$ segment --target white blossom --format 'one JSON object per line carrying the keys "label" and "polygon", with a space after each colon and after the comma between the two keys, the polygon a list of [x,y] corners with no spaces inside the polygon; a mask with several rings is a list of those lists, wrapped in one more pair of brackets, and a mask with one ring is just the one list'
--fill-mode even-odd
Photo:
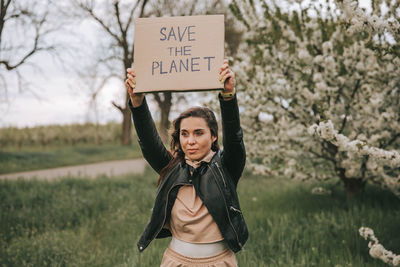
{"label": "white blossom", "polygon": [[298,54],[299,59],[305,61],[312,60],[312,58],[307,50],[307,49],[304,48],[300,50]]}
{"label": "white blossom", "polygon": [[319,195],[331,195],[331,190],[328,190],[322,187],[314,187],[311,192],[312,194]]}
{"label": "white blossom", "polygon": [[393,261],[393,265],[395,266],[399,266],[400,264],[400,255],[399,255],[395,257],[394,257]]}
{"label": "white blossom", "polygon": [[[240,93],[239,102],[246,110],[241,116],[248,156],[248,167],[256,173],[303,180],[340,178],[343,183],[357,181],[378,183],[400,197],[400,157],[398,149],[400,145],[400,108],[398,100],[400,80],[399,17],[395,1],[386,1],[389,10],[383,15],[374,5],[372,12],[368,13],[359,8],[357,1],[347,0],[335,1],[336,5],[325,12],[322,20],[303,11],[314,8],[311,3],[302,2],[297,16],[298,26],[293,13],[275,14],[273,1],[268,1],[268,9],[263,7],[264,1],[233,1],[240,11],[240,19],[248,24],[245,39],[249,41],[240,46],[234,68],[237,79],[237,88]],[[370,255],[395,266],[399,264],[400,258],[381,246],[370,228],[360,228],[360,234],[369,240]],[[260,114],[269,114],[271,120],[260,120]],[[319,187],[313,191],[317,193],[324,191]],[[258,25],[262,22],[266,27],[261,29]]]}
{"label": "white blossom", "polygon": [[372,245],[369,251],[369,254],[372,256],[370,257],[376,258],[380,258],[384,253],[384,247],[380,244],[375,244],[373,245]]}
{"label": "white blossom", "polygon": [[[366,165],[368,170],[377,175],[377,164],[384,165],[394,168],[400,167],[400,153],[394,150],[388,151],[367,145],[366,141],[356,140],[351,140],[345,136],[337,132],[334,128],[333,124],[330,120],[326,122],[320,122],[319,125],[314,124],[308,128],[308,133],[328,141],[337,146],[340,151],[352,152],[348,155],[357,155],[360,157],[368,155],[370,163]],[[379,169],[382,173],[379,173],[382,183],[400,197],[400,177],[391,177],[385,174],[382,169]],[[360,166],[355,163],[355,160],[350,158],[342,161],[341,166],[346,169],[346,175],[349,177],[357,177],[360,173]],[[366,139],[365,135],[361,134],[358,138]]]}
{"label": "white blossom", "polygon": [[[341,19],[351,25],[347,30],[349,34],[357,33],[363,31],[369,32],[370,34],[377,33],[382,33],[386,31],[395,36],[400,36],[400,27],[399,23],[395,18],[386,16],[380,17],[376,14],[369,14],[365,13],[362,9],[357,6],[357,1],[351,0],[345,0],[341,1],[335,0],[337,6],[341,9],[342,13]],[[396,5],[389,3],[390,7],[394,7],[392,12],[396,12]]]}
{"label": "white blossom", "polygon": [[[396,137],[400,131],[400,108],[398,104],[398,96],[400,80],[400,60],[395,46],[383,39],[374,39],[362,38],[359,31],[350,36],[344,32],[352,24],[361,23],[359,17],[365,15],[355,2],[349,1],[345,2],[346,6],[334,6],[325,13],[322,21],[317,17],[307,16],[307,12],[301,14],[302,18],[297,26],[292,26],[298,22],[288,20],[294,18],[294,13],[280,14],[274,13],[273,3],[268,2],[269,10],[265,9],[259,0],[254,1],[235,1],[242,16],[250,26],[245,34],[245,39],[250,41],[240,46],[236,62],[233,67],[237,78],[237,89],[239,93],[239,104],[247,110],[241,114],[245,140],[248,153],[248,166],[257,173],[290,177],[294,179],[324,179],[339,178],[345,183],[351,179],[378,183],[400,196],[400,186],[399,155],[397,149],[400,144],[400,137]],[[389,21],[391,16],[400,16],[392,12],[391,6],[389,18],[376,12],[377,17],[383,21]],[[313,6],[303,1],[300,7],[303,11]],[[261,29],[257,24],[262,21],[267,27]],[[376,18],[370,15],[378,25],[382,25]]]}
{"label": "white blossom", "polygon": [[378,239],[376,238],[372,229],[367,227],[363,227],[359,228],[359,230],[360,235],[366,240],[370,240],[370,241],[368,245],[369,249],[369,254],[374,258],[382,260],[384,262],[394,266],[399,266],[400,264],[400,255],[396,255],[391,251],[385,249],[383,245],[380,244]]}

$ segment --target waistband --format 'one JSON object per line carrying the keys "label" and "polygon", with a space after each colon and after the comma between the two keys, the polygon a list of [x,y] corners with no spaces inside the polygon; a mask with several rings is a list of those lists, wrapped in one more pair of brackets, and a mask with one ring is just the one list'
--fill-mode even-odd
{"label": "waistband", "polygon": [[217,255],[230,248],[224,240],[212,243],[191,243],[180,240],[174,237],[172,237],[169,247],[176,252],[184,256],[197,258],[204,257],[208,257]]}

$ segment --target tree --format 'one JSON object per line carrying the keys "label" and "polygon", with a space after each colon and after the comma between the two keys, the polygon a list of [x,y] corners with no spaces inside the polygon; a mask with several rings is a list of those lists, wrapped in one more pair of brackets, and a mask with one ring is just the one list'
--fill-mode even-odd
{"label": "tree", "polygon": [[[244,92],[244,127],[250,160],[249,164],[255,172],[284,176],[301,179],[320,179],[339,178],[343,183],[349,197],[358,194],[368,180],[384,184],[382,177],[388,177],[398,183],[399,170],[383,161],[383,167],[378,168],[374,157],[368,154],[345,150],[338,144],[338,140],[314,139],[307,131],[312,124],[320,125],[329,121],[337,127],[337,134],[348,137],[348,140],[359,140],[372,147],[384,150],[396,149],[400,148],[400,79],[399,36],[387,31],[355,31],[353,25],[356,17],[348,18],[353,12],[346,13],[337,6],[330,5],[328,0],[325,4],[303,3],[299,1],[287,1],[283,8],[266,2],[248,1],[235,1],[229,6],[235,16],[248,29],[246,43],[242,46],[238,58],[240,62],[235,67],[239,80],[238,84],[239,90]],[[382,14],[375,15],[385,21],[391,20],[395,26],[399,19],[398,3],[388,7],[390,15]],[[337,1],[344,5],[349,1]],[[379,6],[373,5],[373,12]]]}
{"label": "tree", "polygon": [[[103,66],[107,71],[98,75],[105,75],[99,79],[104,81],[112,77],[115,77],[122,81],[125,79],[126,69],[132,66],[134,53],[133,36],[133,24],[134,18],[143,17],[148,0],[139,0],[134,3],[130,1],[105,1],[101,2],[95,1],[83,1],[77,0],[73,3],[80,13],[74,15],[83,18],[88,18],[96,23],[100,27],[107,38],[105,42],[101,46],[106,47],[103,54],[99,54],[93,65],[88,68],[88,73],[90,68],[98,68],[97,64]],[[123,119],[122,124],[121,143],[126,145],[131,143],[131,128],[132,126],[129,107],[127,105],[129,95],[125,91],[124,104],[120,105],[115,102],[111,103],[121,112]],[[96,92],[90,92],[93,97],[104,87],[99,85]],[[103,81],[101,85],[106,84]],[[82,73],[86,71],[79,71]]]}
{"label": "tree", "polygon": [[0,102],[7,102],[8,89],[11,83],[15,80],[20,91],[32,90],[32,83],[26,80],[22,70],[25,67],[38,68],[38,65],[33,63],[32,58],[39,53],[44,52],[55,52],[57,45],[50,37],[60,26],[55,21],[50,19],[52,4],[51,0],[45,1],[4,0],[1,0],[0,5],[0,89]]}

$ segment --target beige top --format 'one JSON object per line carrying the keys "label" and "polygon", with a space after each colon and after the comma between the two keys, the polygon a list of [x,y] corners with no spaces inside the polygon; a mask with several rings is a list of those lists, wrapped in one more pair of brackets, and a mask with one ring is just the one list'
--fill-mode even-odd
{"label": "beige top", "polygon": [[[192,243],[211,243],[223,240],[221,233],[217,225],[208,211],[208,210],[197,194],[193,185],[185,185],[180,188],[178,192],[177,197],[171,212],[171,218],[169,224],[166,226],[171,232],[174,237],[180,240]],[[215,153],[212,150],[202,161],[209,162]],[[197,168],[200,162],[193,162],[186,160],[187,164]]]}

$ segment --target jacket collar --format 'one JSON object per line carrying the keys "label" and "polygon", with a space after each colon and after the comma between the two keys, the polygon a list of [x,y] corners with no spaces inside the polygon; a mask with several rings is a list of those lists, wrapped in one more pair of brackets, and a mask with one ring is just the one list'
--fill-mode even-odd
{"label": "jacket collar", "polygon": [[189,158],[185,157],[185,163],[192,167],[195,168],[199,167],[203,161],[204,162],[209,163],[213,157],[213,156],[217,153],[211,150],[210,151],[203,159],[196,161],[190,160]]}

